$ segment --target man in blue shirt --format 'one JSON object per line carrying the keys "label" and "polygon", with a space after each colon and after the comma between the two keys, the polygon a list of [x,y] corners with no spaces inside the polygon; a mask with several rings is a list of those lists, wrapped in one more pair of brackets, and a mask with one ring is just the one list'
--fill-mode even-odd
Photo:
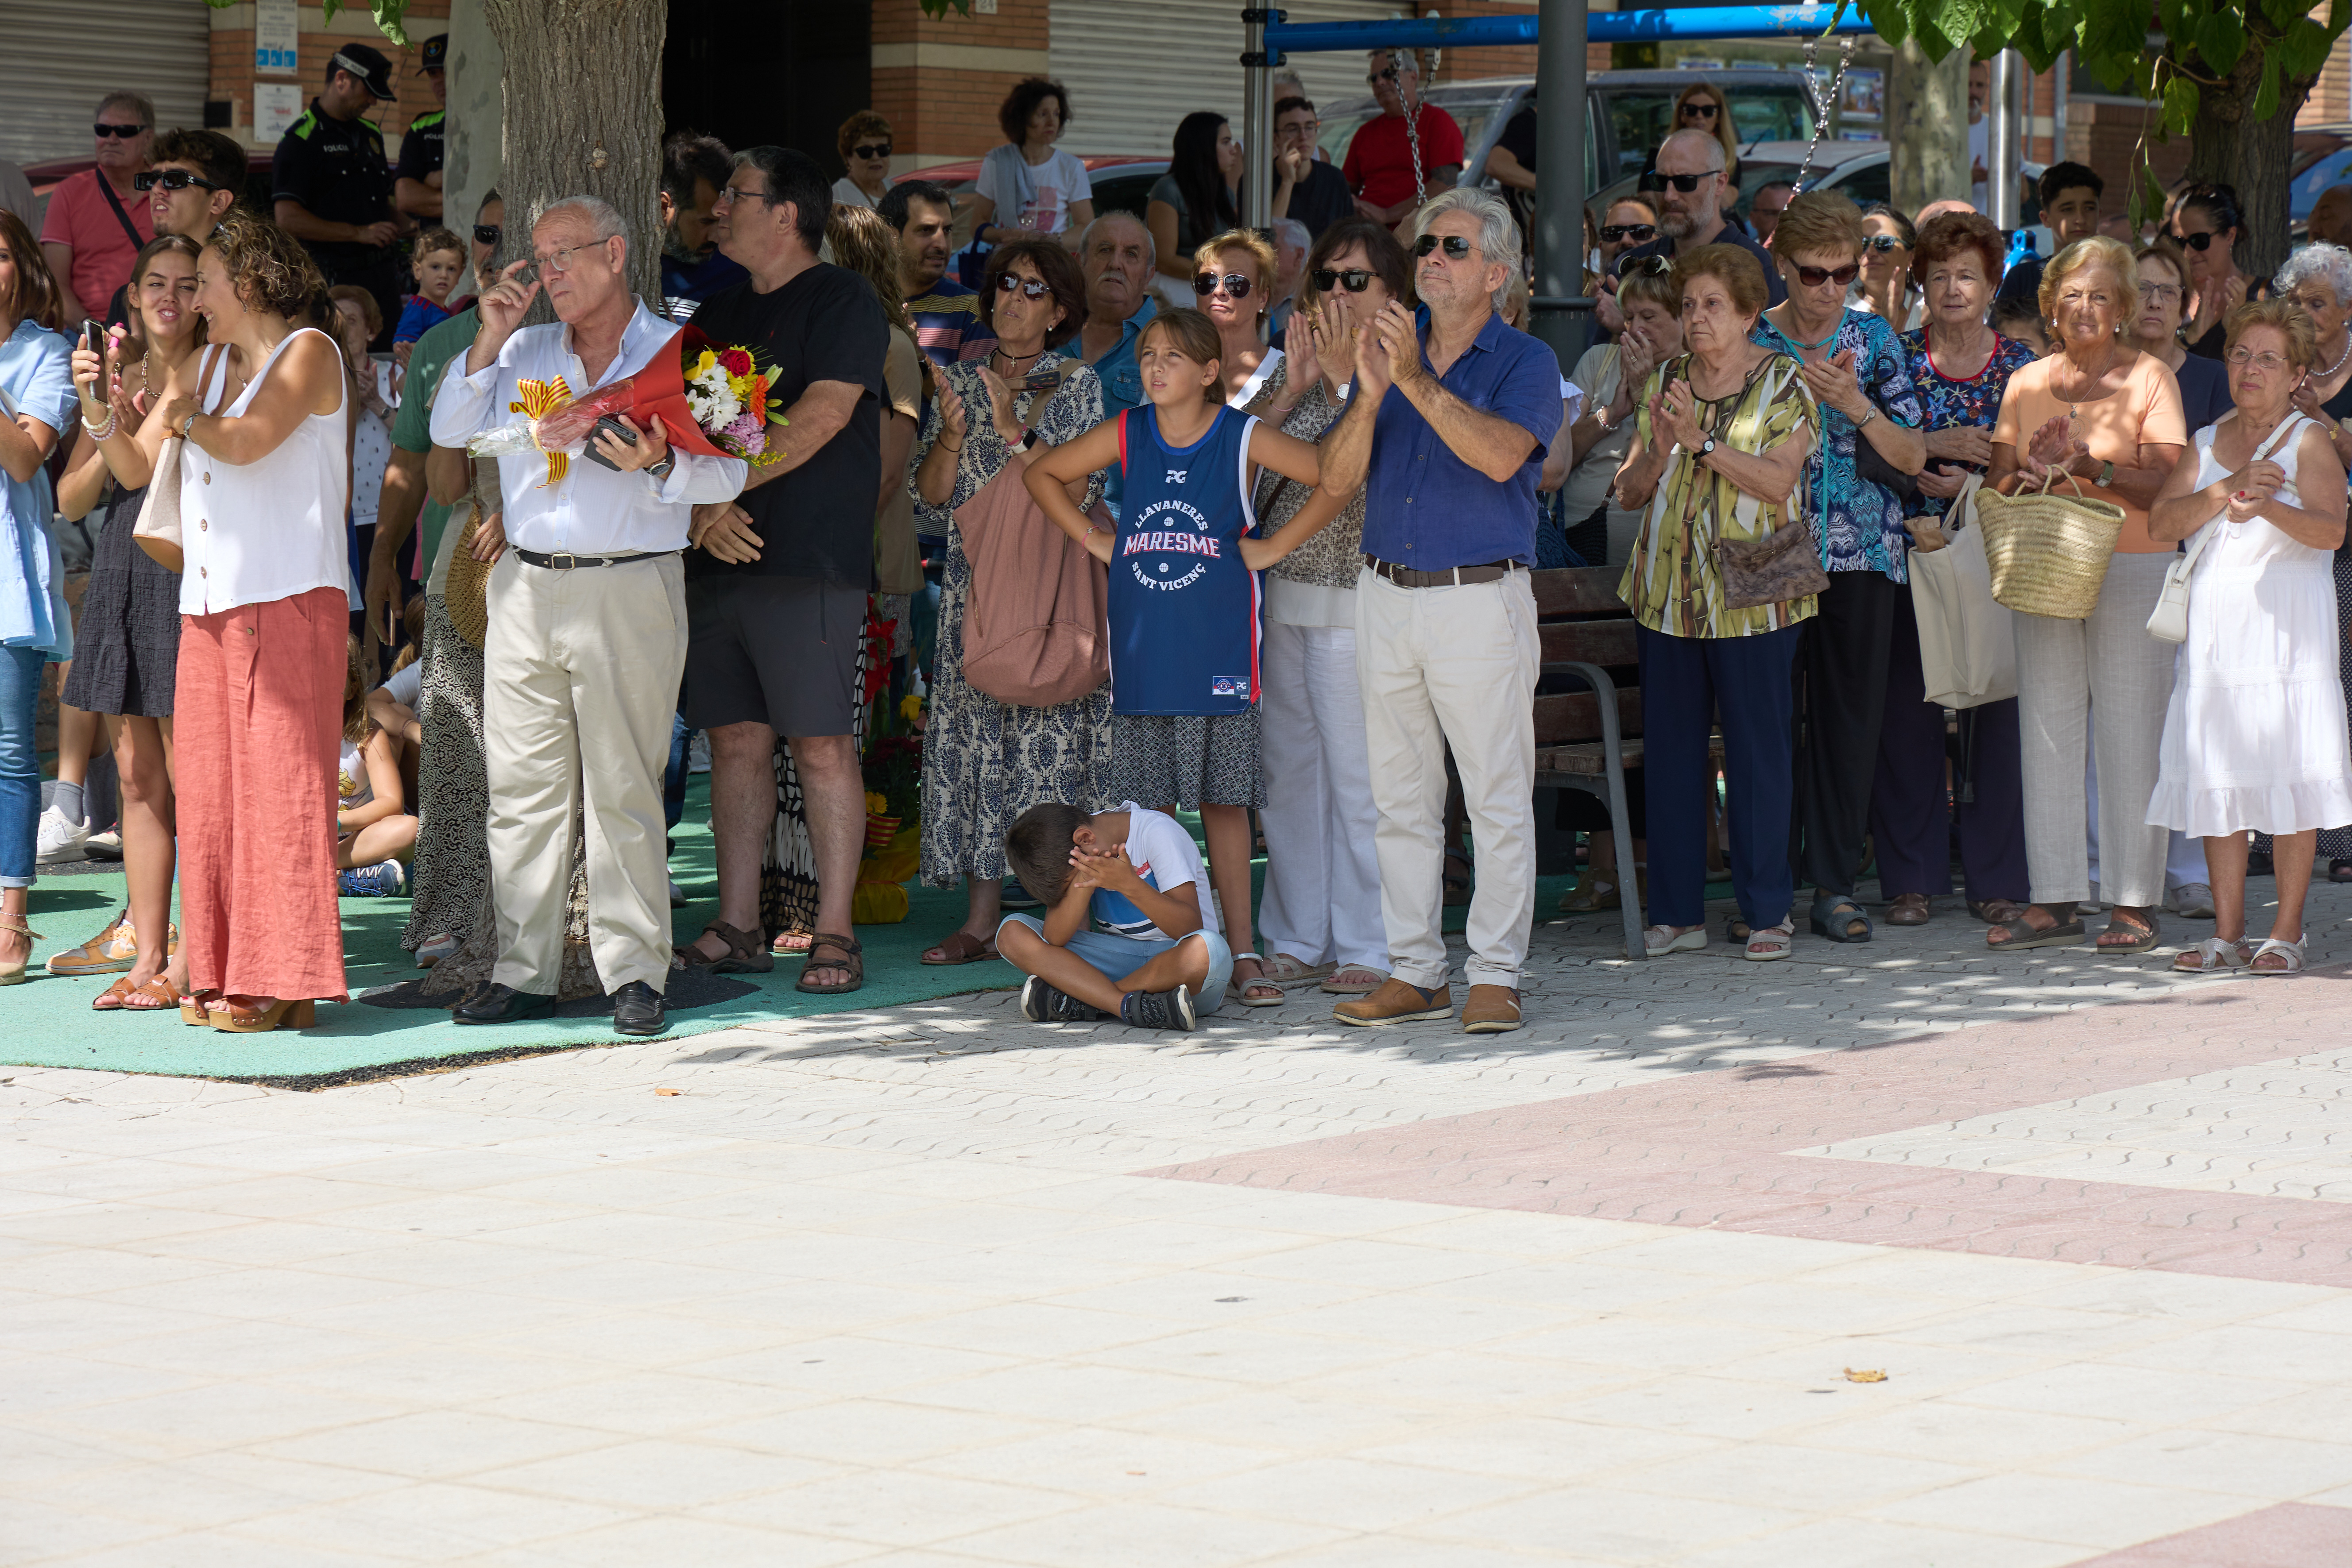
{"label": "man in blue shirt", "polygon": [[1465,1031],[1501,1032],[1520,1027],[1519,984],[1535,904],[1532,703],[1540,654],[1529,572],[1535,559],[1536,486],[1546,447],[1562,421],[1561,374],[1550,349],[1503,323],[1496,306],[1521,263],[1517,229],[1506,205],[1487,192],[1457,189],[1433,197],[1414,218],[1417,292],[1429,315],[1424,335],[1405,306],[1393,302],[1358,331],[1356,387],[1349,410],[1325,444],[1324,480],[1342,488],[1369,476],[1356,601],[1357,655],[1378,824],[1375,840],[1392,977],[1371,995],[1334,1009],[1342,1022],[1376,1025],[1450,1017],[1449,966],[1442,927],[1445,753],[1451,746],[1474,831],[1478,879],[1467,922]]}

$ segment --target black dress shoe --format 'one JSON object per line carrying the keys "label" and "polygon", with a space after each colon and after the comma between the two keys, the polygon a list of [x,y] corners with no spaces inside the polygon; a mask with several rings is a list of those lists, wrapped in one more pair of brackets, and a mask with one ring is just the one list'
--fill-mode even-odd
{"label": "black dress shoe", "polygon": [[454,1009],[454,1020],[460,1024],[493,1024],[507,1023],[553,1015],[558,1002],[555,997],[522,992],[503,984],[492,982],[477,989]]}
{"label": "black dress shoe", "polygon": [[645,981],[625,983],[614,995],[614,1024],[617,1033],[634,1036],[654,1036],[666,1032],[666,999]]}

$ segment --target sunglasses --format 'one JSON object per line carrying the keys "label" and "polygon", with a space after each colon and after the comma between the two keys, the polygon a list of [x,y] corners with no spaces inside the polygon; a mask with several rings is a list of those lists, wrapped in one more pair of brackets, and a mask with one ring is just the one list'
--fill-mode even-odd
{"label": "sunglasses", "polygon": [[[1442,235],[1444,253],[1448,258],[1460,259],[1479,249],[1474,243],[1460,235]],[[1412,253],[1418,257],[1428,257],[1439,249],[1441,236],[1425,234],[1417,238],[1412,246]]]}
{"label": "sunglasses", "polygon": [[1682,104],[1681,112],[1686,116],[1696,116],[1710,120],[1717,119],[1719,107],[1709,101],[1694,101]]}
{"label": "sunglasses", "polygon": [[220,191],[227,188],[184,169],[146,170],[134,175],[134,190],[144,193],[151,191],[159,185],[168,191],[177,191],[194,185],[209,191]]}
{"label": "sunglasses", "polygon": [[1196,293],[1202,296],[1209,296],[1218,293],[1221,282],[1226,298],[1236,300],[1246,298],[1252,290],[1252,279],[1244,275],[1234,273],[1224,274],[1222,278],[1213,272],[1202,272],[1195,276],[1194,286]]}
{"label": "sunglasses", "polygon": [[477,224],[472,230],[472,237],[476,243],[495,248],[500,241],[502,230],[500,225]]}
{"label": "sunglasses", "polygon": [[1034,300],[1043,298],[1050,292],[1050,286],[1045,281],[1035,278],[1024,278],[1008,272],[1000,275],[997,280],[997,289],[1000,294],[1010,295],[1018,290],[1027,298]]}
{"label": "sunglasses", "polygon": [[1655,237],[1656,230],[1654,225],[1645,224],[1604,225],[1598,232],[1604,242],[1616,243],[1629,239],[1641,243],[1647,243]]}
{"label": "sunglasses", "polygon": [[1662,256],[1637,257],[1631,256],[1621,258],[1616,275],[1621,278],[1633,276],[1662,277],[1671,274],[1673,264],[1670,259]]}
{"label": "sunglasses", "polygon": [[1848,264],[1834,269],[1801,266],[1796,268],[1801,283],[1806,287],[1817,287],[1832,282],[1842,287],[1852,284],[1859,275],[1859,264]]}
{"label": "sunglasses", "polygon": [[2186,247],[2201,253],[2209,248],[2217,237],[2214,233],[2209,231],[2193,234],[2188,234],[2180,235],[2180,243]]}
{"label": "sunglasses", "polygon": [[1640,189],[1661,193],[1670,185],[1675,189],[1685,193],[1695,192],[1703,183],[1718,179],[1721,171],[1714,171],[1695,174],[1665,174],[1654,170],[1643,176]]}
{"label": "sunglasses", "polygon": [[851,148],[852,156],[861,159],[887,158],[891,155],[893,149],[889,142],[875,144],[862,144]]}
{"label": "sunglasses", "polygon": [[1864,246],[1866,250],[1885,254],[1904,247],[1904,243],[1899,237],[1891,235],[1873,235],[1865,237]]}
{"label": "sunglasses", "polygon": [[1378,274],[1369,269],[1354,268],[1342,271],[1321,267],[1311,274],[1312,282],[1318,292],[1330,292],[1336,285],[1343,286],[1349,293],[1362,294]]}
{"label": "sunglasses", "polygon": [[93,135],[100,140],[114,138],[130,140],[144,132],[149,128],[143,125],[112,125],[100,123],[92,125]]}
{"label": "sunglasses", "polygon": [[1383,70],[1367,76],[1366,80],[1368,86],[1377,87],[1380,82],[1386,81],[1393,82],[1398,79],[1399,74],[1398,68],[1392,66]]}

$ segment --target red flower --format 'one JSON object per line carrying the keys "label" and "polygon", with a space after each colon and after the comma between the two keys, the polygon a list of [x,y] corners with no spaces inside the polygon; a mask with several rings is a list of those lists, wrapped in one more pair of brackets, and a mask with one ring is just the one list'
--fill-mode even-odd
{"label": "red flower", "polygon": [[728,349],[719,352],[718,358],[719,364],[730,375],[747,375],[753,370],[753,362],[750,355],[740,349]]}

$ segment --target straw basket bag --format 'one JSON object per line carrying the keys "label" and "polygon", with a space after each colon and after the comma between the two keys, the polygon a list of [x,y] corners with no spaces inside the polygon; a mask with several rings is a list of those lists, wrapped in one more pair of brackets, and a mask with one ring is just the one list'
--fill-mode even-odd
{"label": "straw basket bag", "polygon": [[478,501],[467,501],[469,514],[451,555],[445,580],[445,610],[458,635],[477,650],[487,646],[487,584],[492,568],[474,559],[471,547],[483,519],[483,509]]}
{"label": "straw basket bag", "polygon": [[2086,619],[2095,608],[2126,516],[2121,506],[2084,496],[2072,475],[2066,475],[2076,495],[2051,494],[2054,475],[2045,479],[2042,489],[2005,497],[1987,486],[1975,498],[1994,600],[2012,611],[2058,619]]}

